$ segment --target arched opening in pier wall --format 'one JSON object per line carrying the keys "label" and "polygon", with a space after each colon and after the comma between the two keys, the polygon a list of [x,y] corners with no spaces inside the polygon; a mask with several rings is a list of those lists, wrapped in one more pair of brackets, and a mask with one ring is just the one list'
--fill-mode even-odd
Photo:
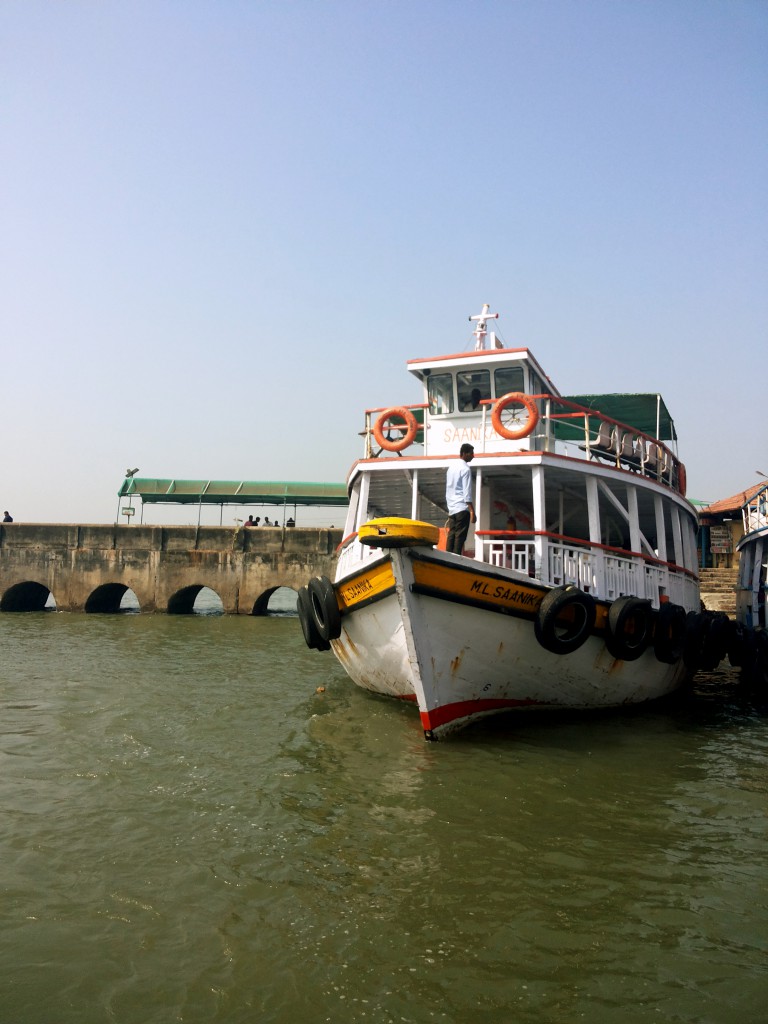
{"label": "arched opening in pier wall", "polygon": [[47,603],[52,595],[48,587],[34,581],[27,581],[10,587],[0,598],[0,611],[17,612],[55,610],[55,601],[52,609]]}
{"label": "arched opening in pier wall", "polygon": [[168,614],[185,614],[220,615],[224,612],[223,603],[215,591],[202,585],[192,585],[181,590],[172,595],[168,602],[167,610]]}
{"label": "arched opening in pier wall", "polygon": [[134,613],[140,611],[139,603],[134,592],[124,584],[114,583],[100,585],[86,600],[85,613],[103,613],[107,614],[124,613]]}
{"label": "arched opening in pier wall", "polygon": [[255,616],[274,615],[294,615],[296,610],[297,593],[291,587],[281,586],[268,589],[261,594],[254,604],[252,609],[247,613]]}

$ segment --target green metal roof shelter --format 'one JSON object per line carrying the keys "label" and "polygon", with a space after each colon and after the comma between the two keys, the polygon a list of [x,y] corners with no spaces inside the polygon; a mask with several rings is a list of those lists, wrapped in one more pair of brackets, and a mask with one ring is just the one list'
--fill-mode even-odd
{"label": "green metal roof shelter", "polygon": [[157,479],[130,477],[125,478],[118,492],[118,499],[139,497],[143,504],[156,503],[194,505],[259,505],[272,504],[285,507],[292,505],[346,507],[349,501],[346,485],[337,483],[236,481]]}
{"label": "green metal roof shelter", "polygon": [[[585,394],[562,396],[565,400],[595,411],[651,437],[656,437],[659,441],[678,440],[673,420],[661,395],[657,393],[628,394],[624,393],[610,393],[608,394]],[[558,433],[563,434],[576,429],[564,421],[559,427]],[[597,418],[590,418],[590,430],[596,430],[600,421]]]}

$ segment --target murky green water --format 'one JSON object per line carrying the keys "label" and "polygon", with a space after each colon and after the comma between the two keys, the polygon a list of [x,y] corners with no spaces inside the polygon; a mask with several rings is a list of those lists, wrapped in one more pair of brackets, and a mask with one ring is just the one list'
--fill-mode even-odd
{"label": "murky green water", "polygon": [[415,711],[365,694],[349,684],[331,656],[306,650],[295,618],[0,614],[0,915],[0,1021],[4,1024],[167,1024],[173,1022],[533,1022],[750,1024],[765,1019],[768,954],[768,717],[731,693],[732,677],[710,678],[682,704],[620,715],[497,719],[445,744],[425,744]]}

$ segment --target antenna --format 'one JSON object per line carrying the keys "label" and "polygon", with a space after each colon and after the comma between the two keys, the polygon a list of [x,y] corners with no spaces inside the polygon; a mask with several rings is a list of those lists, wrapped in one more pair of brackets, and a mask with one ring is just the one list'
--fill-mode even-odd
{"label": "antenna", "polygon": [[499,314],[489,314],[490,305],[486,303],[483,307],[481,314],[468,317],[470,322],[476,322],[477,325],[474,332],[475,338],[475,351],[479,351],[485,349],[485,339],[487,335],[486,324],[488,319],[498,319]]}

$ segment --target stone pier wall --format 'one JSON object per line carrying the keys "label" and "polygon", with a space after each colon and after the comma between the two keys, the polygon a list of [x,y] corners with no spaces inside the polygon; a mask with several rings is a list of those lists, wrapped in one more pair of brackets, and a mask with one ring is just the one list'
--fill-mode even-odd
{"label": "stone pier wall", "polygon": [[189,611],[200,588],[209,587],[221,598],[226,614],[249,614],[265,610],[269,596],[278,586],[298,589],[314,575],[333,575],[334,552],[342,537],[341,529],[264,527],[234,530],[225,527],[28,524],[0,525],[0,611],[28,607],[27,599],[36,593],[45,601],[51,593],[59,610],[113,611],[127,588],[134,592],[142,611]]}

